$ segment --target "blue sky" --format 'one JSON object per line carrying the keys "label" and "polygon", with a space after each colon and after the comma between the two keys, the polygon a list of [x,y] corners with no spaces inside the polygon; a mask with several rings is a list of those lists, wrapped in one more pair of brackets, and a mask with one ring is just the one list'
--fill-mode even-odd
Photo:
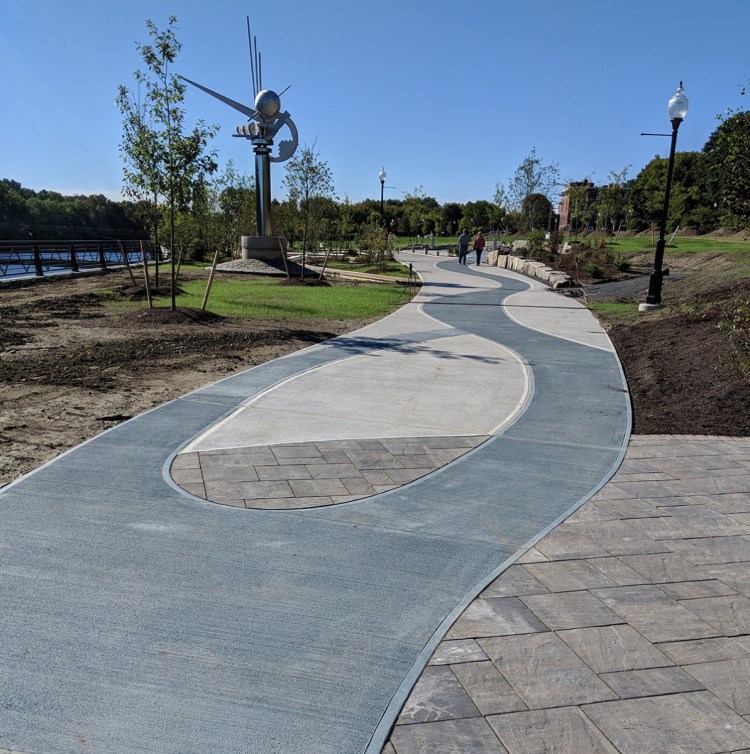
{"label": "blue sky", "polygon": [[[263,60],[264,86],[278,91],[291,84],[281,103],[297,124],[302,144],[316,144],[321,158],[329,163],[339,198],[379,198],[378,170],[386,166],[386,197],[398,198],[418,186],[441,202],[492,199],[496,182],[505,183],[533,146],[545,161],[558,161],[562,179],[590,177],[599,182],[630,164],[632,177],[656,154],[666,154],[669,139],[639,136],[642,131],[668,132],[667,102],[681,79],[691,106],[679,133],[678,150],[701,149],[725,107],[750,106],[750,95],[740,98],[738,85],[750,79],[750,0],[568,0],[376,0],[294,0],[260,2],[175,0],[0,0],[0,131],[1,177],[12,178],[31,188],[117,196],[121,186],[120,140],[122,120],[114,104],[118,84],[132,85],[134,69],[142,66],[134,45],[147,41],[145,19],[164,27],[170,14],[177,15],[182,48],[175,70],[234,99],[248,102],[252,99],[245,22],[249,14]],[[195,89],[186,98],[187,124],[200,117],[222,127],[215,142],[221,161],[230,159],[252,174],[252,154],[246,141],[230,137],[244,117]],[[274,166],[273,194],[283,196],[281,166]]]}

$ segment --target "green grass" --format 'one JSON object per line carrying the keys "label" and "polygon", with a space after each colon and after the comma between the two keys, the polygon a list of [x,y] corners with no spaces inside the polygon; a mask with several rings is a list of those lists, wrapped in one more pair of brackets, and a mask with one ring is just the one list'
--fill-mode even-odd
{"label": "green grass", "polygon": [[408,268],[401,264],[396,262],[387,263],[383,269],[375,265],[365,265],[343,262],[335,260],[329,260],[327,267],[333,269],[386,275],[394,277],[404,278],[408,278],[409,273]]}
{"label": "green grass", "polygon": [[599,317],[607,321],[614,321],[629,318],[638,313],[638,303],[610,302],[589,302],[588,308]]}
{"label": "green grass", "polygon": [[[716,238],[699,236],[695,237],[676,237],[671,245],[669,244],[670,236],[666,236],[667,250],[671,253],[715,252],[734,253],[750,252],[750,241],[722,238]],[[611,241],[606,244],[608,248],[625,253],[636,253],[640,251],[654,251],[651,236],[640,236],[638,237],[621,237],[615,242]],[[595,240],[591,236],[590,240],[595,244]]]}
{"label": "green grass", "polygon": [[[206,310],[220,315],[264,319],[298,318],[307,319],[336,319],[340,320],[375,317],[386,314],[398,305],[407,302],[403,287],[394,284],[317,286],[280,286],[278,279],[263,280],[248,280],[214,281]],[[186,292],[177,297],[177,307],[200,308],[207,283],[203,280],[181,281],[179,286]],[[125,309],[143,307],[143,302],[122,302],[112,302],[112,306]],[[169,307],[170,297],[159,297],[154,300],[155,307]]]}

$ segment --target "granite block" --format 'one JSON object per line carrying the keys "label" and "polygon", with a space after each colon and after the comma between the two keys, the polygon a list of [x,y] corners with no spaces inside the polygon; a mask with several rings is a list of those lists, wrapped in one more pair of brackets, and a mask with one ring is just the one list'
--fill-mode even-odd
{"label": "granite block", "polygon": [[525,566],[516,564],[510,567],[496,578],[482,593],[483,598],[516,596],[530,594],[546,593],[547,589],[533,576]]}
{"label": "granite block", "polygon": [[578,525],[583,533],[594,543],[614,556],[664,552],[669,549],[663,544],[655,541],[622,519],[613,521],[595,522],[583,525]]}
{"label": "granite block", "polygon": [[657,647],[679,665],[686,665],[734,659],[747,659],[750,655],[750,646],[746,650],[737,640],[724,637],[661,643]]}
{"label": "granite block", "polygon": [[750,536],[724,536],[670,541],[670,548],[695,564],[700,565],[750,561]]}
{"label": "granite block", "polygon": [[694,538],[701,535],[698,531],[675,517],[669,515],[649,518],[629,519],[627,522],[654,540],[688,538]]}
{"label": "granite block", "polygon": [[529,633],[548,631],[547,627],[515,596],[505,598],[480,598],[470,604],[454,624],[446,636],[449,639],[459,639]]}
{"label": "granite block", "polygon": [[583,713],[577,707],[562,707],[554,709],[529,711],[488,717],[487,721],[511,754],[544,754],[556,752],[568,754],[617,754],[617,751]]}
{"label": "granite block", "polygon": [[737,593],[722,582],[715,579],[711,580],[670,583],[660,584],[660,588],[670,596],[677,600],[683,600],[732,595]]}
{"label": "granite block", "polygon": [[479,711],[484,715],[510,712],[528,709],[491,661],[451,664],[451,669]]}
{"label": "granite block", "polygon": [[[686,600],[682,603],[695,615],[719,629],[725,636],[737,636],[750,634],[750,598],[743,595],[730,595]],[[748,695],[750,698],[750,686]]]}
{"label": "granite block", "polygon": [[609,553],[594,543],[586,535],[566,524],[562,524],[554,529],[536,544],[535,548],[548,560],[576,559],[605,556]]}
{"label": "granite block", "polygon": [[362,478],[362,475],[356,467],[348,461],[336,463],[331,462],[324,464],[314,463],[305,465],[309,474],[309,478],[317,479],[336,478],[344,479],[345,478]]}
{"label": "granite block", "polygon": [[475,754],[507,754],[507,750],[502,745],[484,718],[479,718],[441,721],[432,723],[405,725],[397,725],[393,731],[391,740],[398,754],[455,754],[459,752]]}
{"label": "granite block", "polygon": [[346,496],[352,494],[340,479],[314,479],[312,480],[290,480],[289,484],[295,496],[304,497],[333,496]]}
{"label": "granite block", "polygon": [[688,665],[685,669],[689,673],[736,712],[740,715],[750,715],[750,657],[736,659]]}
{"label": "granite block", "polygon": [[270,466],[258,466],[254,467],[259,480],[263,481],[276,480],[307,479],[311,478],[306,466],[297,464],[293,465],[279,465]]}
{"label": "granite block", "polygon": [[624,619],[651,642],[672,641],[713,637],[719,635],[719,631],[667,595],[657,587],[652,585],[641,585],[598,589],[593,592],[607,606]]}
{"label": "granite block", "polygon": [[623,754],[641,754],[645,752],[679,752],[683,754],[705,754],[709,752],[729,752],[750,746],[750,725],[707,691],[700,691],[652,697],[599,703],[584,706],[583,712]]}
{"label": "granite block", "polygon": [[740,562],[736,563],[716,564],[709,564],[701,566],[703,570],[715,578],[723,582],[736,591],[750,597],[750,562]]}
{"label": "granite block", "polygon": [[697,531],[696,537],[728,536],[735,535],[750,535],[750,527],[724,514],[713,510],[709,506],[695,505],[693,506],[682,506],[666,507],[662,509],[666,515],[673,516]]}
{"label": "granite block", "polygon": [[705,687],[693,677],[680,668],[676,667],[654,668],[601,674],[600,678],[606,683],[623,699],[703,690]]}
{"label": "granite block", "polygon": [[607,625],[623,623],[623,619],[609,609],[598,599],[587,591],[578,591],[541,595],[526,595],[519,598],[549,629],[556,630]]}
{"label": "granite block", "polygon": [[615,694],[553,633],[545,633],[480,639],[478,643],[523,701],[532,709],[576,704],[616,698]]}
{"label": "granite block", "polygon": [[652,584],[672,582],[707,580],[710,575],[678,555],[673,553],[630,556],[622,556],[621,560],[627,565],[642,575]]}
{"label": "granite block", "polygon": [[488,659],[475,640],[471,639],[464,640],[445,640],[440,643],[433,654],[429,662],[430,665],[437,665],[485,661]]}
{"label": "granite block", "polygon": [[602,558],[595,558],[587,560],[587,562],[605,575],[619,586],[643,584],[647,583],[646,579],[616,557],[606,557]]}
{"label": "granite block", "polygon": [[530,575],[550,591],[557,592],[582,590],[594,587],[616,586],[619,584],[605,575],[599,570],[584,560],[567,560],[536,564],[528,564],[524,566]]}
{"label": "granite block", "polygon": [[597,674],[640,669],[671,666],[674,662],[646,639],[631,626],[622,624],[602,627],[594,627],[560,631],[557,635]]}
{"label": "granite block", "polygon": [[439,720],[475,717],[481,715],[449,666],[427,666],[411,693],[398,718],[398,724],[431,722]]}

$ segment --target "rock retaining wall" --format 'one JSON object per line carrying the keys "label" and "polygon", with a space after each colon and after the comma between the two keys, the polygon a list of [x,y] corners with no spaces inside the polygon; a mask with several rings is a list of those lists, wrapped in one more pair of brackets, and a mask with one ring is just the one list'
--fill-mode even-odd
{"label": "rock retaining wall", "polygon": [[514,271],[537,279],[554,289],[564,287],[571,286],[571,278],[566,274],[548,267],[544,263],[507,254],[501,253],[501,251],[491,251],[487,258],[487,264],[500,267]]}

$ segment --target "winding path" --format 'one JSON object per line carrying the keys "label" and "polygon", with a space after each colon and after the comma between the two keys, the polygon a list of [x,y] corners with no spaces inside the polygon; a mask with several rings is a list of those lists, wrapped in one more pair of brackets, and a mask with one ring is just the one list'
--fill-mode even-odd
{"label": "winding path", "polygon": [[[67,453],[0,492],[0,747],[23,752],[237,752],[377,752],[430,652],[473,596],[544,532],[597,490],[616,471],[629,436],[629,402],[619,363],[607,339],[586,309],[514,274],[492,268],[471,268],[415,255],[409,257],[426,282],[419,297],[393,315],[362,330],[243,372],[140,415]],[[490,437],[472,450],[408,484],[352,502],[277,510],[217,505],[181,490],[168,471],[181,451],[223,450],[289,443],[440,435]]]}

